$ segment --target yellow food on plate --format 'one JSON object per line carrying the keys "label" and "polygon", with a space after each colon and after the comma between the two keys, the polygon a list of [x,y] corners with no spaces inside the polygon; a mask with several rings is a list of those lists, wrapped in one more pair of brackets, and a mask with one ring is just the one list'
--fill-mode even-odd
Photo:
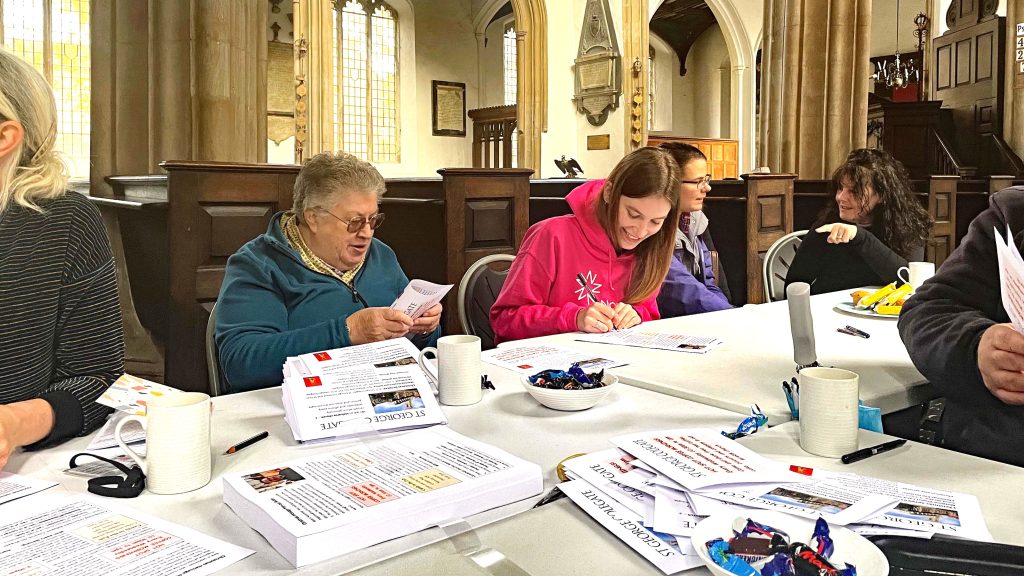
{"label": "yellow food on plate", "polygon": [[909,283],[904,283],[904,284],[888,295],[878,304],[888,306],[895,305],[896,302],[905,299],[910,294],[913,289]]}
{"label": "yellow food on plate", "polygon": [[880,305],[875,308],[875,313],[882,315],[899,315],[902,309],[902,305]]}
{"label": "yellow food on plate", "polygon": [[863,290],[858,290],[852,293],[851,292],[852,304],[855,306],[857,306],[860,300],[866,296],[870,294],[870,292]]}
{"label": "yellow food on plate", "polygon": [[895,283],[892,283],[868,295],[861,298],[856,306],[859,308],[868,308],[877,303],[888,296],[892,293],[897,290]]}

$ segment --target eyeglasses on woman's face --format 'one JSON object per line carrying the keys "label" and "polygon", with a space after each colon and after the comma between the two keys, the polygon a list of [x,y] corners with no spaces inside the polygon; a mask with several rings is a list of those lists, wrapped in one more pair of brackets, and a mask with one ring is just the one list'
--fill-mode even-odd
{"label": "eyeglasses on woman's face", "polygon": [[385,218],[385,214],[381,212],[375,214],[368,217],[355,217],[347,220],[339,217],[321,206],[320,210],[330,215],[341,222],[345,224],[349,233],[356,233],[363,229],[368,223],[371,230],[376,230],[383,222]]}
{"label": "eyeglasses on woman's face", "polygon": [[681,183],[686,184],[691,184],[696,185],[699,187],[704,187],[709,186],[712,178],[711,174],[708,174],[700,178],[691,180],[681,180]]}

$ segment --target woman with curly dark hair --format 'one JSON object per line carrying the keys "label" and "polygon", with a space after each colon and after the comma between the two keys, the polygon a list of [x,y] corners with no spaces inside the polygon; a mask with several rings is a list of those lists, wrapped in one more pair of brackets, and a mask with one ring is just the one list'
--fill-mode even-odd
{"label": "woman with curly dark hair", "polygon": [[809,282],[813,294],[877,285],[884,285],[897,280],[897,270],[910,262],[924,259],[924,247],[932,225],[929,215],[919,202],[904,166],[885,151],[874,149],[859,149],[851,152],[844,163],[833,173],[832,183],[836,193],[834,201],[830,200],[819,216],[812,230],[805,236],[787,274],[786,283]]}

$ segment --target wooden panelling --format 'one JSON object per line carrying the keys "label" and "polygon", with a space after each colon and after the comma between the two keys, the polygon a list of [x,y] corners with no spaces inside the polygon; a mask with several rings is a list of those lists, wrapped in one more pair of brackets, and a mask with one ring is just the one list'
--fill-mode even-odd
{"label": "wooden panelling", "polygon": [[975,41],[977,47],[976,54],[974,82],[979,82],[993,79],[994,74],[996,41],[996,36],[994,31],[989,31],[976,36]]}
{"label": "wooden panelling", "polygon": [[683,137],[664,134],[651,135],[648,138],[648,146],[656,146],[664,142],[675,141],[690,144],[701,150],[708,159],[708,170],[714,180],[738,178],[738,140],[733,140]]}
{"label": "wooden panelling", "polygon": [[932,176],[928,182],[928,208],[929,214],[933,219],[933,230],[928,242],[926,258],[937,266],[941,265],[953,250],[956,243],[956,196],[958,177],[952,176]]}
{"label": "wooden panelling", "polygon": [[[530,169],[448,168],[437,171],[442,175],[447,247],[445,268],[448,282],[457,284],[468,267],[476,260],[487,255],[499,253],[515,254],[528,227],[529,219]],[[447,311],[445,325],[449,333],[458,331],[457,293],[450,293],[446,300]]]}
{"label": "wooden panelling", "polygon": [[794,175],[770,175],[752,174],[746,176],[747,182],[746,260],[747,279],[746,283],[747,303],[761,303],[764,299],[761,272],[763,265],[764,254],[771,245],[782,236],[793,231],[793,205]]}
{"label": "wooden panelling", "polygon": [[968,38],[957,42],[955,46],[955,54],[956,58],[955,65],[955,85],[959,86],[972,83],[972,38]]}
{"label": "wooden panelling", "polygon": [[952,46],[948,45],[940,47],[937,51],[938,72],[936,74],[936,85],[937,89],[944,89],[952,86]]}

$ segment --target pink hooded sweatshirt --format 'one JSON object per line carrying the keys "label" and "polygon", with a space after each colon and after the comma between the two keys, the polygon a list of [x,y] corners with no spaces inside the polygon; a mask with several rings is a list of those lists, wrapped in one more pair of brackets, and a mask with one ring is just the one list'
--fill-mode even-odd
{"label": "pink hooded sweatshirt", "polygon": [[[629,250],[617,256],[613,243],[597,220],[595,204],[600,197],[605,180],[595,180],[577,187],[565,197],[574,214],[551,218],[537,223],[528,230],[499,296],[489,312],[496,343],[560,333],[575,332],[577,311],[592,304],[591,291],[600,301],[614,305],[625,297],[632,273],[634,256]],[[633,306],[642,321],[659,319],[655,293]],[[577,274],[583,277],[590,289],[583,288]]]}

